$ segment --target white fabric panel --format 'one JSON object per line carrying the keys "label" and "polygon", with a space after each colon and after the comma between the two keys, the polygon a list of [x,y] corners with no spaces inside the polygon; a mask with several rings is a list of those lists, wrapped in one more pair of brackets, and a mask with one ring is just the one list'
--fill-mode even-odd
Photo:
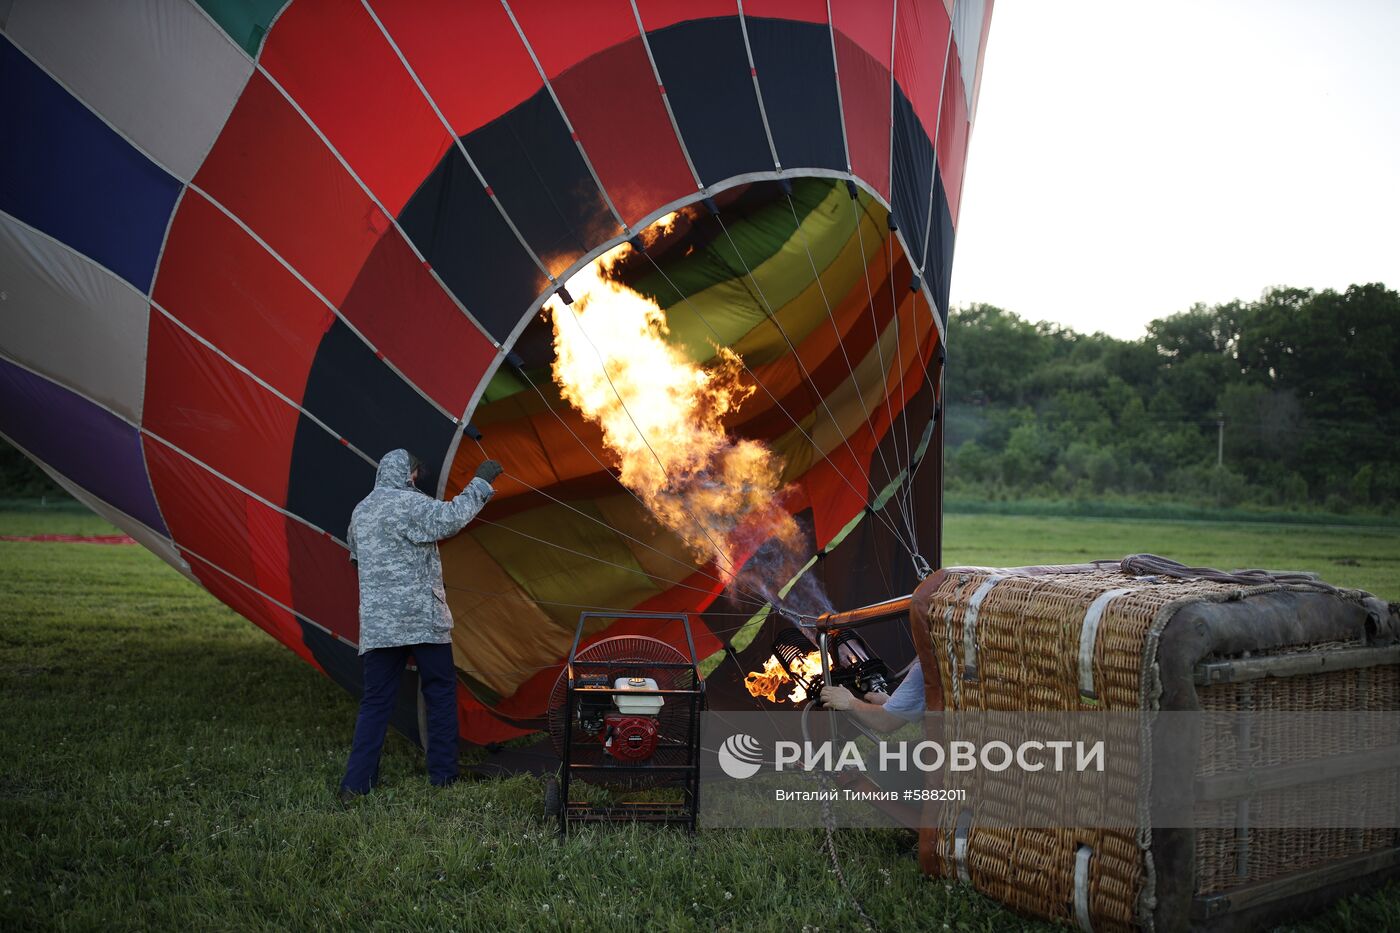
{"label": "white fabric panel", "polygon": [[34,461],[66,491],[88,508],[129,535],[141,545],[195,583],[199,582],[171,540],[154,531],[139,521],[124,513],[71,482],[60,473],[39,461]]}
{"label": "white fabric panel", "polygon": [[253,65],[190,0],[14,0],[5,28],[7,35],[77,96],[180,179],[188,182],[202,163],[252,72]]}
{"label": "white fabric panel", "polygon": [[955,0],[953,16],[953,32],[959,55],[967,108],[970,119],[973,112],[974,87],[983,28],[986,12],[986,0]]}
{"label": "white fabric panel", "polygon": [[148,307],[145,297],[128,284],[91,260],[0,212],[0,348],[22,364],[75,388],[138,424],[142,411]]}

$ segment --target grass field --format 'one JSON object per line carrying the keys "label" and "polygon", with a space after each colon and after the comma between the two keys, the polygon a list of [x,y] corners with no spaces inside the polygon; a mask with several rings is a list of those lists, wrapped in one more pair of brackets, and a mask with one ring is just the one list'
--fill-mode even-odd
{"label": "grass field", "polygon": [[[0,542],[0,929],[187,928],[632,929],[839,930],[860,928],[859,918],[829,871],[813,833],[709,831],[694,837],[642,827],[579,832],[561,845],[540,818],[539,785],[524,777],[434,791],[427,786],[416,749],[396,736],[385,747],[384,789],[345,812],[332,799],[356,712],[353,699],[139,547]],[[1150,550],[1191,563],[1317,569],[1329,580],[1400,600],[1400,529],[1231,525],[962,515],[947,517],[947,563],[1001,564],[1075,560]],[[911,835],[892,831],[848,831],[840,835],[843,865],[861,899],[884,929],[1002,930],[1035,927],[966,890],[920,876]],[[1400,926],[1400,889],[1345,902],[1299,929],[1368,930]],[[60,510],[0,513],[0,534],[110,532],[97,518]]]}

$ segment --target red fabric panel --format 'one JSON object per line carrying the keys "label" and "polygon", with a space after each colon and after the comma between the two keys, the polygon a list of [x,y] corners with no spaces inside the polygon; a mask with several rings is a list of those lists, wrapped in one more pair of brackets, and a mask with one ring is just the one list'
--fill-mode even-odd
{"label": "red fabric panel", "polygon": [[934,138],[938,116],[938,99],[951,28],[949,16],[941,0],[906,0],[897,4],[894,72],[899,83],[930,139]]}
{"label": "red fabric panel", "polygon": [[143,427],[267,500],[280,505],[285,503],[291,453],[299,413],[158,313],[152,313],[149,322],[146,384]]}
{"label": "red fabric panel", "polygon": [[465,135],[505,113],[541,89],[544,85],[499,0],[375,0],[374,10],[458,136]]}
{"label": "red fabric panel", "polygon": [[261,51],[260,62],[289,93],[391,214],[397,214],[453,142],[450,136],[362,4],[336,0],[296,0],[278,17]]}
{"label": "red fabric panel", "polygon": [[329,536],[317,532],[302,523],[278,514],[279,530],[284,538],[287,554],[287,564],[293,579],[293,588],[285,602],[307,618],[343,637],[357,643],[359,634],[358,605],[358,578],[354,566],[350,563],[348,550]]}
{"label": "red fabric panel", "polygon": [[894,0],[831,0],[831,14],[833,26],[839,34],[843,34],[868,54],[888,72],[890,68],[891,33],[894,17]]}
{"label": "red fabric panel", "polygon": [[[739,12],[736,0],[637,0],[637,7],[646,31],[655,31],[682,21],[729,16],[737,16]],[[696,54],[703,55],[703,50],[696,50]]]}
{"label": "red fabric panel", "polygon": [[225,353],[293,399],[301,400],[308,372],[320,340],[335,318],[332,312],[252,238],[202,196],[188,191],[171,225],[153,295],[155,301]]}
{"label": "red fabric panel", "polygon": [[250,544],[246,504],[248,497],[234,487],[222,481],[197,464],[165,445],[148,437],[143,437],[142,442],[152,486],[173,539],[183,549],[187,548],[243,580],[254,581],[257,574]]}
{"label": "red fabric panel", "polygon": [[825,24],[828,22],[826,4],[826,0],[746,0],[744,7],[745,16],[765,17]]}
{"label": "red fabric panel", "polygon": [[864,180],[888,202],[890,201],[891,85],[888,69],[841,32],[836,34],[836,47],[843,112],[852,172]]}
{"label": "red fabric panel", "polygon": [[940,128],[937,143],[937,156],[954,226],[956,230],[960,201],[960,196],[967,152],[967,142],[970,129],[967,112],[965,91],[958,59],[955,53],[950,57],[944,88],[944,97],[940,119]]}
{"label": "red fabric panel", "polygon": [[293,615],[264,597],[206,564],[193,554],[182,551],[199,581],[217,598],[245,618],[253,622],[319,671],[324,672],[302,639],[301,626]]}
{"label": "red fabric panel", "polygon": [[[196,177],[196,183],[236,215],[331,302],[411,380],[450,411],[462,411],[495,350],[483,333],[463,315],[385,216],[271,84],[255,72],[211,154]],[[402,311],[412,308],[410,319]]]}
{"label": "red fabric panel", "polygon": [[470,398],[496,353],[493,343],[460,309],[418,259],[400,233],[392,228],[384,235],[366,259],[355,285],[340,306],[345,317],[356,325],[417,386],[457,416],[464,412]]}
{"label": "red fabric panel", "polygon": [[241,219],[336,306],[350,289],[372,247],[391,225],[301,117],[260,73],[254,73],[194,182]]}
{"label": "red fabric panel", "polygon": [[[513,5],[512,9],[531,48],[551,80],[572,66],[598,53],[628,40],[639,39],[638,29],[628,0],[593,0],[584,4],[574,0],[532,0]],[[647,82],[654,85],[654,77]]]}
{"label": "red fabric panel", "polygon": [[642,40],[638,37],[596,55],[570,69],[552,84],[602,183],[625,222],[632,225],[659,208],[694,192],[696,187],[655,82]]}

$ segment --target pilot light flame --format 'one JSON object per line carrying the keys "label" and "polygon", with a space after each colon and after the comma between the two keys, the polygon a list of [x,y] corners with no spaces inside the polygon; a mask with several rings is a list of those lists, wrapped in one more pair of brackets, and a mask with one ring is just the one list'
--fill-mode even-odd
{"label": "pilot light flame", "polygon": [[[556,295],[545,304],[553,325],[553,377],[565,399],[601,429],[605,445],[617,460],[621,482],[641,500],[661,524],[679,536],[700,562],[711,562],[727,586],[755,548],[771,538],[795,547],[801,538],[795,521],[783,505],[782,460],[762,442],[730,436],[723,424],[756,390],[742,381],[743,362],[733,351],[721,346],[707,366],[696,363],[669,342],[666,313],[654,300],[611,278],[614,269],[634,248],[624,242],[572,276],[565,285],[574,302],[568,306]],[[651,229],[664,233],[677,217],[672,213]]]}
{"label": "pilot light flame", "polygon": [[[771,656],[765,661],[763,671],[749,672],[746,676],[745,685],[751,695],[774,703],[789,702],[796,704],[803,702],[807,696],[807,691],[801,683],[794,682],[776,656]],[[796,674],[808,681],[822,673],[820,650],[813,650],[795,662]],[[787,696],[779,698],[777,694],[787,685],[792,685],[792,690]]]}

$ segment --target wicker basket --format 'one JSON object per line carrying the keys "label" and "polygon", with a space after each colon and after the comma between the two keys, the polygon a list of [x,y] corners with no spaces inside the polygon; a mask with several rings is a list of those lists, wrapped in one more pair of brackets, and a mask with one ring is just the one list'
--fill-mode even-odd
{"label": "wicker basket", "polygon": [[[1226,582],[1126,572],[1116,563],[1002,570],[958,567],[937,572],[921,585],[910,604],[914,636],[923,667],[929,708],[959,711],[1356,710],[1400,710],[1400,625],[1394,609],[1360,591],[1342,591],[1289,576],[1290,582]],[[992,826],[998,807],[1025,806],[1014,777],[980,786],[970,803],[928,810],[919,841],[924,871],[960,880],[1022,912],[1098,931],[1121,929],[1257,928],[1270,920],[1320,905],[1391,874],[1400,863],[1400,840],[1395,829],[1151,829],[1141,802],[1154,777],[1142,762],[1117,763],[1109,781],[1121,789],[1127,812],[1097,825],[1132,826],[1136,829],[1009,829]],[[1270,766],[1265,741],[1238,756],[1202,755],[1199,749],[1174,750],[1189,770],[1176,778],[1199,808],[1287,808],[1293,792],[1285,781],[1252,793],[1211,763],[1234,757],[1251,778]],[[1392,775],[1345,768],[1334,779],[1340,807],[1355,795],[1400,794]],[[1338,760],[1353,760],[1358,749],[1337,748]],[[1214,734],[1201,736],[1201,742],[1230,742]]]}

